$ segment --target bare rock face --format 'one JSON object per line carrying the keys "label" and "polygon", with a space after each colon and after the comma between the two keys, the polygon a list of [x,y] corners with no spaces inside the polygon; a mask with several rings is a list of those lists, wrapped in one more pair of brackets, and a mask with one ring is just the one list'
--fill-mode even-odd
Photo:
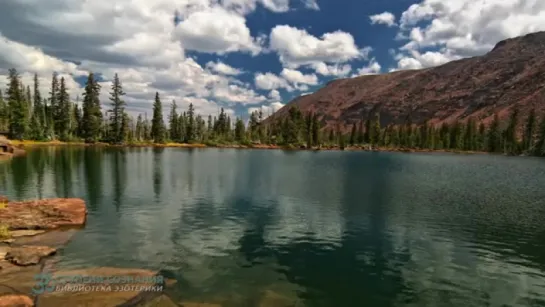
{"label": "bare rock face", "polygon": [[23,295],[2,295],[4,296],[0,296],[0,307],[33,307],[34,305],[32,299],[27,296]]}
{"label": "bare rock face", "polygon": [[538,32],[499,42],[495,48],[485,55],[453,61],[437,67],[415,70],[407,70],[378,75],[369,75],[332,81],[312,94],[296,98],[269,118],[265,122],[286,117],[291,106],[296,104],[303,113],[311,112],[316,114],[326,130],[335,129],[338,123],[345,132],[350,131],[351,126],[379,114],[382,126],[390,124],[405,124],[409,120],[415,124],[421,124],[426,121],[436,125],[444,122],[463,121],[469,117],[486,124],[491,121],[496,112],[503,121],[508,118],[512,108],[516,106],[523,118],[534,108],[537,114],[545,114],[545,62],[545,32]]}
{"label": "bare rock face", "polygon": [[10,248],[4,256],[5,260],[9,261],[14,264],[21,266],[26,266],[38,264],[42,258],[52,255],[56,253],[56,249],[50,247],[44,246],[23,246],[19,247],[14,247]]}
{"label": "bare rock face", "polygon": [[55,199],[46,199],[29,201],[15,202],[10,202],[5,208],[0,210],[0,220],[2,224],[7,225],[10,230],[25,229],[54,229],[63,226],[80,226],[85,223],[87,211],[83,200],[75,198],[57,198]]}
{"label": "bare rock face", "polygon": [[0,203],[7,203],[9,202],[8,197],[0,195]]}
{"label": "bare rock face", "polygon": [[35,276],[40,273],[41,269],[39,265],[27,266],[18,266],[6,261],[0,261],[0,278],[0,295],[13,294],[21,294],[32,295],[32,288],[36,286]]}

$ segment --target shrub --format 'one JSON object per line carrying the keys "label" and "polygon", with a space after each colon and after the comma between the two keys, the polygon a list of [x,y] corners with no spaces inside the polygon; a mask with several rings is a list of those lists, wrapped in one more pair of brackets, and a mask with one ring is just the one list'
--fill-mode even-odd
{"label": "shrub", "polygon": [[8,227],[5,225],[0,225],[0,239],[6,239],[10,237],[10,233]]}

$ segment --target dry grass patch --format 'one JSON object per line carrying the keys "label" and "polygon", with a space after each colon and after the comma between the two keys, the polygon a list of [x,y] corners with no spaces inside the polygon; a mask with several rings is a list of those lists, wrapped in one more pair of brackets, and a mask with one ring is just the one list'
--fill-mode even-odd
{"label": "dry grass patch", "polygon": [[8,226],[0,224],[0,239],[6,239],[10,238],[10,232]]}

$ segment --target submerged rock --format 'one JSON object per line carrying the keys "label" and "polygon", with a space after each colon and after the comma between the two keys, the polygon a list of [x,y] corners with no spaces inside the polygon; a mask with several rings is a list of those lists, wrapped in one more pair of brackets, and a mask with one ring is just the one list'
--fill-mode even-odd
{"label": "submerged rock", "polygon": [[53,199],[47,199],[16,202],[9,202],[4,208],[0,210],[0,220],[2,224],[7,226],[11,230],[22,230],[55,229],[62,226],[80,226],[85,223],[87,211],[84,200],[76,198],[57,198]]}
{"label": "submerged rock", "polygon": [[52,255],[56,253],[56,249],[50,247],[44,246],[22,246],[20,247],[11,247],[4,256],[5,260],[9,261],[14,264],[21,266],[25,266],[38,264],[42,258]]}
{"label": "submerged rock", "polygon": [[[29,245],[36,245],[49,246],[54,248],[58,248],[62,247],[68,243],[77,232],[79,230],[73,229],[62,229],[57,230],[53,230],[32,236],[23,236],[15,238],[15,241],[10,244],[14,246]],[[17,231],[12,231],[13,233]]]}
{"label": "submerged rock", "polygon": [[0,296],[0,307],[30,307],[34,306],[34,304],[31,298],[27,296],[23,295],[2,295],[4,296]]}

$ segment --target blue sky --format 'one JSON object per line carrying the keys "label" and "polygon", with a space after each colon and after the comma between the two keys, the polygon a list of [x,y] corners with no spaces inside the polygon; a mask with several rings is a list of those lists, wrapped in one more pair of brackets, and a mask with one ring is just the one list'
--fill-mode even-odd
{"label": "blue sky", "polygon": [[[133,116],[144,113],[151,115],[151,106],[155,92],[159,92],[165,105],[164,110],[168,113],[168,105],[174,100],[181,109],[186,109],[191,102],[201,115],[216,114],[222,106],[229,114],[246,118],[250,112],[261,109],[268,115],[299,95],[312,92],[332,79],[437,66],[449,61],[487,53],[499,40],[545,29],[545,1],[533,0],[298,0],[77,0],[5,0],[0,15],[0,75],[6,75],[9,68],[14,67],[18,69],[25,84],[30,84],[34,73],[39,73],[41,94],[47,94],[51,73],[56,72],[66,78],[72,99],[81,94],[85,77],[91,70],[101,76],[103,106],[107,109],[109,84],[115,73],[119,74],[126,93],[127,110]],[[6,86],[6,78],[0,76],[0,89]],[[177,11],[180,20],[173,22]]]}

